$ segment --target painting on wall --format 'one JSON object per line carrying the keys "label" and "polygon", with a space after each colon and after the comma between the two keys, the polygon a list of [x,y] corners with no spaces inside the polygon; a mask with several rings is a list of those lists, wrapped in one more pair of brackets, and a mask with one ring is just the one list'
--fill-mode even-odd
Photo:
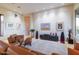
{"label": "painting on wall", "polygon": [[13,27],[13,24],[8,24],[8,27]]}
{"label": "painting on wall", "polygon": [[63,24],[64,23],[60,22],[56,24],[58,25],[56,26],[58,31],[59,29],[60,31],[63,30]]}
{"label": "painting on wall", "polygon": [[7,29],[10,30],[14,29],[14,24],[12,23],[7,23],[5,24]]}
{"label": "painting on wall", "polygon": [[46,31],[50,30],[50,23],[42,23],[41,26],[41,30],[45,30]]}
{"label": "painting on wall", "polygon": [[16,30],[20,29],[21,24],[17,23],[7,23],[5,24],[7,29],[10,30]]}

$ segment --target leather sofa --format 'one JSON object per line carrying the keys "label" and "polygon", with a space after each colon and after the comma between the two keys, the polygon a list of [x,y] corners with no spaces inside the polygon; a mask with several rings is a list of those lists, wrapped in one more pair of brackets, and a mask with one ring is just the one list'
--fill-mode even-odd
{"label": "leather sofa", "polygon": [[19,46],[14,46],[16,45],[11,44],[8,49],[7,52],[8,55],[44,55],[42,53],[31,50],[30,49]]}
{"label": "leather sofa", "polygon": [[48,34],[43,34],[39,36],[41,37],[39,38],[46,40],[50,40],[50,35]]}
{"label": "leather sofa", "polygon": [[54,36],[47,34],[42,34],[41,36],[40,34],[40,39],[53,41],[58,41],[58,38]]}
{"label": "leather sofa", "polygon": [[28,49],[29,48],[25,48],[17,45],[12,44],[8,44],[0,40],[0,55],[44,55],[42,53]]}

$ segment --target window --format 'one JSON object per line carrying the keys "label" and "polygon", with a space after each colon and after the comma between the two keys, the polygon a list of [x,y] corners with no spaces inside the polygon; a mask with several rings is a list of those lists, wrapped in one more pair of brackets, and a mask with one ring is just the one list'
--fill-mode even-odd
{"label": "window", "polygon": [[76,17],[76,35],[79,35],[79,17]]}
{"label": "window", "polygon": [[4,15],[0,14],[0,36],[3,36],[4,30]]}

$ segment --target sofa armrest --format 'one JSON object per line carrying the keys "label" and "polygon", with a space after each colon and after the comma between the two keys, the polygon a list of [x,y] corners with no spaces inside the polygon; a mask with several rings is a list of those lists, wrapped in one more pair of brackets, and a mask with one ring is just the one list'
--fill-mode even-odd
{"label": "sofa armrest", "polygon": [[79,50],[74,49],[70,48],[68,48],[68,55],[79,55]]}

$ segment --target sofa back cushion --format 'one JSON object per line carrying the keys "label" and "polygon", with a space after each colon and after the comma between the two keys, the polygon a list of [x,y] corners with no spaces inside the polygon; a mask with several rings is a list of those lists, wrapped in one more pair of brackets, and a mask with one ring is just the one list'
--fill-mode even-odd
{"label": "sofa back cushion", "polygon": [[16,34],[12,34],[14,35],[10,35],[8,38],[8,42],[11,43],[15,43],[15,40]]}

